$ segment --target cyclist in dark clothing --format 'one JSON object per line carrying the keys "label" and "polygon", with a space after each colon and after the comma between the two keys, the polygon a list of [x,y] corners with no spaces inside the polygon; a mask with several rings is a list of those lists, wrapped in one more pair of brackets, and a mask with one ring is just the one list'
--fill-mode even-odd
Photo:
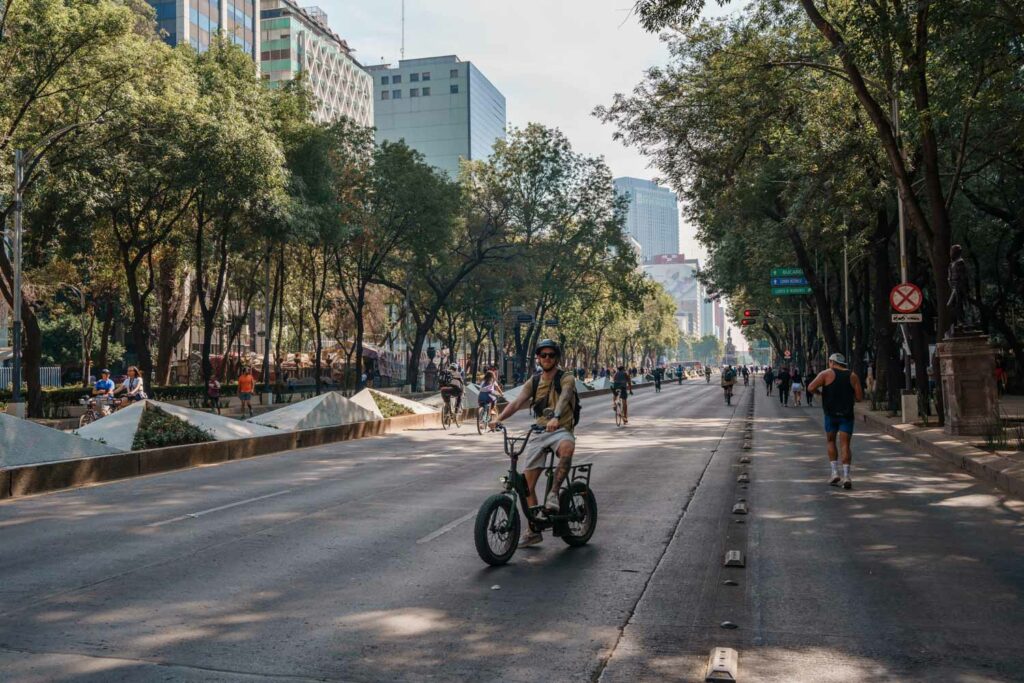
{"label": "cyclist in dark clothing", "polygon": [[[829,357],[829,368],[818,375],[808,386],[808,393],[816,393],[821,390],[824,415],[824,425],[827,438],[828,455],[831,470],[830,485],[851,489],[850,469],[852,462],[851,444],[854,422],[854,404],[863,400],[863,392],[859,377],[847,369],[845,357],[841,354],[835,353]],[[841,458],[842,465],[842,478],[840,478],[836,461]]]}
{"label": "cyclist in dark clothing", "polygon": [[656,393],[660,393],[661,389],[662,378],[664,373],[664,369],[660,367],[656,367],[653,371],[653,377],[655,385],[655,389]]}
{"label": "cyclist in dark clothing", "polygon": [[[806,389],[814,379],[816,375],[813,371],[809,369],[805,375],[803,383]],[[808,390],[806,392],[807,405],[812,406],[813,393]]]}

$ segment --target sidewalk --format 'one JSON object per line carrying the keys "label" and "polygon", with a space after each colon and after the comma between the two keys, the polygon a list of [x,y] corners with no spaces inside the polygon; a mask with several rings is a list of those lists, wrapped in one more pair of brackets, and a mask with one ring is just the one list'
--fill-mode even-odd
{"label": "sidewalk", "polygon": [[[964,437],[946,435],[941,427],[923,427],[911,424],[905,424],[898,418],[888,417],[884,411],[871,411],[865,402],[856,406],[858,421],[872,429],[896,438],[911,448],[918,449],[950,464],[1015,496],[1024,498],[1024,451],[1006,451],[990,452],[974,446],[984,440],[981,436]],[[1024,399],[1017,397],[1004,397],[1001,406],[1006,415],[1024,415]]]}

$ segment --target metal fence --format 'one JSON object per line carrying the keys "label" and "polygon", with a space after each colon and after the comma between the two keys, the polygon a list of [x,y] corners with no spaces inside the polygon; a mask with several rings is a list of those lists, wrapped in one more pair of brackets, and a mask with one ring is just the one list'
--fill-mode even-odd
{"label": "metal fence", "polygon": [[[56,366],[39,368],[40,383],[44,387],[61,387],[61,368]],[[12,377],[13,369],[9,367],[0,367],[0,388],[9,388],[12,382]]]}

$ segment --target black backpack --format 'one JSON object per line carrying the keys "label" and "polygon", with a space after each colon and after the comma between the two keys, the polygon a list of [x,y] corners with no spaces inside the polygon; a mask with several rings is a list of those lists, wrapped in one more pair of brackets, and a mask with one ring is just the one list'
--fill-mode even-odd
{"label": "black backpack", "polygon": [[[548,406],[546,404],[546,396],[543,402],[537,401],[537,391],[539,386],[540,378],[542,373],[533,374],[531,392],[531,404],[535,416],[540,417]],[[573,392],[576,394],[574,398],[573,419],[573,427],[577,426],[580,422],[581,410],[580,399],[574,385]],[[559,396],[561,389],[561,381],[564,375],[564,370],[558,370],[553,378],[555,395]]]}

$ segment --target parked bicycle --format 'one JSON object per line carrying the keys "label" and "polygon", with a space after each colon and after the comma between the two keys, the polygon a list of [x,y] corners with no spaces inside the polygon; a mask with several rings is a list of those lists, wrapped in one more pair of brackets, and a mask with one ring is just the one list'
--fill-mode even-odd
{"label": "parked bicycle", "polygon": [[[550,529],[567,544],[574,547],[585,545],[596,530],[597,516],[596,498],[589,485],[592,464],[588,463],[572,466],[559,493],[560,514],[549,514],[543,511],[543,504],[531,507],[527,504],[528,490],[525,476],[518,471],[518,460],[532,435],[544,431],[543,427],[535,425],[522,437],[510,437],[506,428],[499,423],[495,428],[503,433],[504,449],[510,460],[509,474],[500,478],[503,490],[489,497],[481,506],[477,515],[474,530],[475,544],[478,554],[484,562],[494,566],[505,564],[511,558],[518,546],[520,535],[520,519],[518,507],[522,509],[530,528],[536,531]],[[541,501],[546,499],[552,488],[556,458],[554,450],[548,447],[545,451],[547,481],[544,494],[537,497]]]}

